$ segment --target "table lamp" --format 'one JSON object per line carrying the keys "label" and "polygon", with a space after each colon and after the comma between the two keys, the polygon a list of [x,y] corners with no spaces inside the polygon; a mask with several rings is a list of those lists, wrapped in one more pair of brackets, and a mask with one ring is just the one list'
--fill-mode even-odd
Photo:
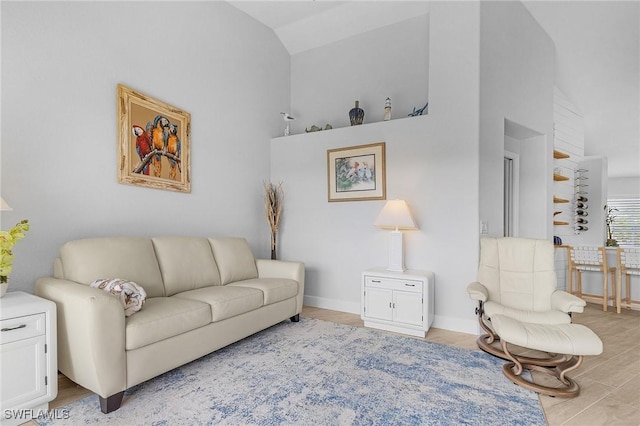
{"label": "table lamp", "polygon": [[406,270],[404,266],[403,235],[401,230],[413,230],[418,229],[409,210],[407,203],[403,200],[388,200],[387,202],[375,220],[374,225],[381,228],[392,229],[389,241],[389,264],[387,270],[398,272],[402,272]]}
{"label": "table lamp", "polygon": [[5,200],[1,197],[0,198],[0,211],[12,211],[12,209]]}

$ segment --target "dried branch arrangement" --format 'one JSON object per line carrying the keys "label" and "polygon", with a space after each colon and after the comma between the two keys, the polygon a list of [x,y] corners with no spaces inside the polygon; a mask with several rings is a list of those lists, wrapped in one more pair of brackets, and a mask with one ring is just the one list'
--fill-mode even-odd
{"label": "dried branch arrangement", "polygon": [[281,216],[284,197],[284,191],[282,187],[282,182],[276,184],[269,182],[264,182],[265,196],[265,211],[267,220],[271,230],[271,259],[276,259],[276,235],[278,231]]}

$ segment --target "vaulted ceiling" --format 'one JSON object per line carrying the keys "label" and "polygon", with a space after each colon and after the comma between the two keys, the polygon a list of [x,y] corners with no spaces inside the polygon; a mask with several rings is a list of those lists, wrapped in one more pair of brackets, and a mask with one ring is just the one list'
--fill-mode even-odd
{"label": "vaulted ceiling", "polygon": [[[524,5],[553,40],[556,47],[556,84],[583,114],[585,126],[585,155],[607,156],[609,165],[609,177],[640,177],[640,1],[523,1]],[[428,1],[341,1],[315,0],[311,1],[232,1],[231,4],[273,29],[291,55],[429,12]]]}

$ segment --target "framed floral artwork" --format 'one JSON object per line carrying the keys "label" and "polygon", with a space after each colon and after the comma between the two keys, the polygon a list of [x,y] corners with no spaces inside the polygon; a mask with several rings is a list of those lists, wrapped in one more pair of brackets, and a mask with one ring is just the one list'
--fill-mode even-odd
{"label": "framed floral artwork", "polygon": [[345,201],[378,200],[386,200],[385,153],[385,142],[333,149],[327,151],[328,189],[328,202]]}
{"label": "framed floral artwork", "polygon": [[118,140],[117,146],[118,172],[118,179],[121,183],[190,193],[190,142],[191,118],[189,113],[120,84],[117,88]]}

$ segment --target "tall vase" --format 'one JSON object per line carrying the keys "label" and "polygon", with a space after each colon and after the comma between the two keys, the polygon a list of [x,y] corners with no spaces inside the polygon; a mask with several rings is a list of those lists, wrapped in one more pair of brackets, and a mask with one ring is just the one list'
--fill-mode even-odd
{"label": "tall vase", "polygon": [[6,293],[8,289],[9,284],[7,278],[9,277],[1,276],[0,277],[0,298],[4,296]]}
{"label": "tall vase", "polygon": [[273,260],[277,260],[276,243],[276,232],[272,232],[271,237],[271,259]]}
{"label": "tall vase", "polygon": [[357,125],[361,125],[363,123],[364,115],[364,110],[359,107],[359,102],[357,99],[355,102],[355,107],[349,111],[349,115],[351,126]]}

